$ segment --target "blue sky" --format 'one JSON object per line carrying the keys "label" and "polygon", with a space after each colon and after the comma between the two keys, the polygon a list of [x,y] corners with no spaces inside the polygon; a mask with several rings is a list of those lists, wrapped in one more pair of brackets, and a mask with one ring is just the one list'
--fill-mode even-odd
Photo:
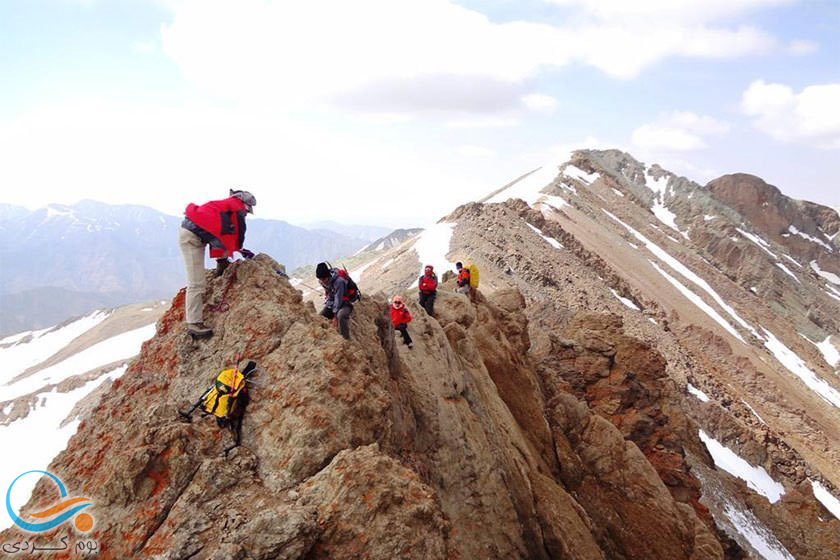
{"label": "blue sky", "polygon": [[401,225],[423,224],[577,147],[616,147],[703,183],[724,172],[756,173],[792,196],[839,206],[840,134],[840,2],[781,0],[641,0],[631,3],[615,0],[374,0],[309,2],[152,0],[13,0],[0,3],[0,166],[1,201],[36,207],[52,202],[71,203],[83,198],[145,204],[177,215],[187,203],[221,197],[228,186],[245,186],[258,195],[258,215],[298,222],[322,219]]}

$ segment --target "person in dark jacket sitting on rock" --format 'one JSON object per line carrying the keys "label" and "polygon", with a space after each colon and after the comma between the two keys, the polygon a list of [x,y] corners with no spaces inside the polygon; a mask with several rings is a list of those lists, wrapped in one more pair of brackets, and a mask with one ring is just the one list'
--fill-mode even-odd
{"label": "person in dark jacket sitting on rock", "polygon": [[190,337],[212,337],[213,331],[203,323],[203,298],[206,285],[204,263],[204,245],[210,245],[210,257],[217,259],[217,270],[223,270],[234,252],[239,252],[244,258],[251,258],[255,255],[250,251],[242,247],[246,230],[245,215],[252,212],[257,200],[250,192],[242,190],[230,190],[229,198],[216,201],[211,201],[199,206],[191,203],[185,208],[185,216],[179,231],[179,245],[184,259],[187,275],[187,285],[185,305],[185,317]]}
{"label": "person in dark jacket sitting on rock", "polygon": [[349,278],[338,269],[330,268],[326,263],[322,262],[316,266],[316,276],[319,282],[325,289],[325,296],[324,307],[320,314],[331,321],[333,326],[337,326],[342,337],[349,340],[349,318],[353,308],[349,291]]}
{"label": "person in dark jacket sitting on rock", "polygon": [[456,269],[458,274],[455,291],[461,293],[468,295],[470,294],[470,272],[468,268],[465,268],[461,262],[456,262]]}
{"label": "person in dark jacket sitting on rock", "polygon": [[407,331],[407,325],[412,319],[410,312],[399,295],[395,295],[392,300],[391,313],[391,321],[394,328],[401,333],[404,342],[409,348],[413,348],[413,342]]}
{"label": "person in dark jacket sitting on rock", "polygon": [[434,306],[437,291],[438,281],[432,265],[425,265],[424,274],[420,276],[418,284],[419,294],[419,303],[425,310],[429,316],[433,316]]}

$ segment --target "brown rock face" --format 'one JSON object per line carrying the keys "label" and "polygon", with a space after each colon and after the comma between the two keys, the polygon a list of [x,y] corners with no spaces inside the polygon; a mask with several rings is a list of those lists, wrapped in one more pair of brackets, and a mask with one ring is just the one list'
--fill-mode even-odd
{"label": "brown rock face", "polygon": [[676,385],[667,377],[664,358],[644,342],[624,334],[620,316],[595,313],[582,313],[573,317],[557,337],[552,337],[552,351],[543,359],[538,368],[549,387],[568,387],[571,393],[587,402],[592,411],[609,420],[621,433],[623,437],[635,443],[654,468],[676,501],[689,505],[706,525],[707,530],[714,531],[714,523],[707,509],[700,502],[701,490],[699,481],[690,473],[683,446],[693,444],[694,449],[702,448],[695,429],[679,406],[680,398]]}
{"label": "brown rock face", "polygon": [[791,235],[789,230],[791,226],[804,233],[823,242],[829,247],[832,241],[831,237],[840,229],[840,222],[837,212],[827,207],[808,202],[794,200],[786,196],[776,187],[753,175],[738,173],[723,176],[708,183],[707,187],[714,198],[736,210],[755,228],[771,239],[790,248],[795,256],[801,255],[816,258],[820,250],[820,246],[798,235]]}
{"label": "brown rock face", "polygon": [[[221,278],[210,280],[205,317],[217,333],[210,340],[194,343],[184,337],[182,293],[159,322],[157,333],[50,466],[72,492],[93,498],[94,528],[83,537],[99,540],[101,558],[292,559],[433,558],[720,559],[722,547],[693,509],[675,500],[643,452],[615,426],[562,389],[569,383],[538,374],[526,353],[530,344],[523,297],[514,290],[501,291],[488,300],[480,294],[473,301],[453,292],[451,283],[441,285],[434,318],[428,317],[411,296],[413,350],[395,342],[384,299],[367,298],[354,307],[351,342],[343,340],[288,283],[270,257],[233,264]],[[243,446],[224,456],[230,437],[209,419],[197,417],[193,423],[180,422],[176,410],[196,398],[220,370],[248,357],[260,365],[243,426]],[[24,512],[53,503],[52,486],[41,480]],[[657,369],[656,357],[623,355],[620,362]],[[64,525],[45,538],[83,536]],[[10,540],[17,532],[9,529],[1,537]]]}

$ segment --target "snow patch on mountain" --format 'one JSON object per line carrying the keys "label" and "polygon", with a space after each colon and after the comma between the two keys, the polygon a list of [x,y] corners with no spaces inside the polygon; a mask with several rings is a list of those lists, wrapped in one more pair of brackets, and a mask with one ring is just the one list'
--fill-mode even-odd
{"label": "snow patch on mountain", "polygon": [[791,277],[797,282],[801,284],[801,282],[795,274],[791,271],[783,264],[779,262],[777,262],[774,264],[778,267],[784,272]]}
{"label": "snow patch on mountain", "polygon": [[564,249],[563,245],[555,239],[550,237],[543,234],[541,230],[530,224],[527,224],[530,228],[553,247],[557,249]]}
{"label": "snow patch on mountain", "polygon": [[[108,317],[108,313],[101,311],[96,311],[88,315],[71,322],[63,326],[44,329],[38,331],[23,333],[5,338],[0,344],[12,343],[12,345],[0,349],[0,362],[4,365],[0,378],[0,383],[5,384],[29,368],[45,360],[63,348],[73,340],[85,332],[99,324]],[[25,340],[31,334],[31,340]],[[0,385],[0,394],[4,386]],[[0,401],[7,400],[0,396]]]}
{"label": "snow patch on mountain", "polygon": [[832,514],[836,518],[840,521],[840,501],[835,497],[821,484],[817,481],[812,480],[811,482],[814,495]]}
{"label": "snow patch on mountain", "polygon": [[661,268],[653,261],[649,261],[652,266],[670,283],[688,299],[733,336],[742,342],[745,342],[740,333],[713,308],[695,293],[670,275]]}
{"label": "snow patch on mountain", "polygon": [[[456,223],[437,223],[427,228],[417,236],[414,246],[420,265],[421,274],[426,264],[431,264],[440,275],[444,271],[452,268],[452,264],[446,256],[450,250],[450,243]],[[416,279],[413,285],[417,283]]]}
{"label": "snow patch on mountain", "polygon": [[155,335],[155,325],[151,324],[118,335],[98,343],[66,359],[15,382],[0,386],[0,402],[14,399],[31,393],[47,385],[54,385],[72,376],[84,373],[99,366],[130,358],[138,353],[143,342]]}
{"label": "snow patch on mountain", "polygon": [[836,407],[840,408],[840,393],[810,369],[798,355],[787,347],[770,332],[766,329],[762,328],[766,338],[764,345],[786,369],[799,378],[802,382],[826,401]]}
{"label": "snow patch on mountain", "polygon": [[757,467],[753,466],[734,452],[701,430],[699,435],[712,457],[716,466],[738,478],[744,480],[751,489],[765,497],[772,503],[777,502],[785,493],[784,486],[773,479],[762,466]]}
{"label": "snow patch on mountain", "polygon": [[[721,296],[703,279],[689,269],[666,251],[651,241],[646,237],[608,211],[603,210],[607,215],[620,224],[637,239],[644,244],[649,251],[670,267],[704,291],[742,327],[756,336],[758,335],[754,328],[739,316],[735,310],[723,300]],[[654,265],[661,273],[683,292],[688,289]],[[743,342],[743,338],[724,320],[728,332],[732,333]],[[686,295],[694,302],[703,301],[689,290],[690,296]],[[712,311],[719,319],[723,319],[704,302],[705,308],[701,307],[708,313],[707,309]]]}
{"label": "snow patch on mountain", "polygon": [[585,184],[590,185],[600,178],[600,174],[596,172],[592,173],[588,173],[572,164],[567,164],[563,171],[563,174],[568,177],[582,182]]}
{"label": "snow patch on mountain", "polygon": [[742,399],[741,400],[741,401],[752,413],[761,423],[766,425],[766,422],[764,420],[750,404],[746,401]]}
{"label": "snow patch on mountain", "polygon": [[726,516],[736,529],[749,543],[758,554],[765,560],[796,560],[770,531],[749,511],[737,508],[729,502],[724,511]]}
{"label": "snow patch on mountain", "polygon": [[559,164],[553,163],[542,166],[507,188],[496,194],[484,202],[489,203],[500,203],[512,198],[519,198],[533,205],[539,197],[542,190],[553,182],[559,173]]}
{"label": "snow patch on mountain", "polygon": [[617,299],[628,308],[638,311],[642,310],[631,300],[620,295],[615,289],[609,288],[610,291],[616,299]]}
{"label": "snow patch on mountain", "polygon": [[688,393],[694,396],[703,402],[709,402],[710,400],[707,394],[698,388],[694,386],[690,383],[687,383],[687,389]]}
{"label": "snow patch on mountain", "polygon": [[822,246],[831,252],[833,252],[833,247],[832,247],[823,241],[817,238],[803,232],[799,230],[794,225],[790,225],[787,231],[792,234],[797,235],[805,239]]}
{"label": "snow patch on mountain", "polygon": [[735,228],[740,234],[754,243],[771,256],[775,259],[778,259],[778,256],[769,249],[770,244],[763,239],[761,237],[748,232],[740,228]]}
{"label": "snow patch on mountain", "polygon": [[833,273],[826,271],[822,270],[819,265],[816,261],[812,260],[810,263],[811,268],[820,276],[829,282],[834,283],[832,284],[840,285],[840,277]]}

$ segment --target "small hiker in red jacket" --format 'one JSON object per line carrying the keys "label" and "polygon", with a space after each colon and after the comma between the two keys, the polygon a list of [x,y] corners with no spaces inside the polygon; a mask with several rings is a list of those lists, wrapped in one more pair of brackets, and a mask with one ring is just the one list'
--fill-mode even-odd
{"label": "small hiker in red jacket", "polygon": [[203,323],[203,297],[206,286],[204,263],[204,245],[210,245],[210,257],[217,259],[217,273],[223,272],[234,252],[239,252],[244,258],[253,258],[254,253],[242,247],[246,230],[245,215],[252,212],[257,200],[249,191],[231,189],[229,198],[208,202],[200,206],[190,203],[185,210],[185,216],[179,231],[179,244],[184,260],[187,273],[187,286],[185,306],[185,316],[188,327],[188,334],[193,337],[212,337],[213,331]]}
{"label": "small hiker in red jacket", "polygon": [[424,274],[420,276],[418,284],[419,294],[419,303],[426,311],[429,316],[433,316],[434,302],[435,302],[438,283],[437,277],[435,273],[432,265],[426,265],[424,269]]}
{"label": "small hiker in red jacket", "polygon": [[391,318],[392,326],[401,333],[404,342],[410,349],[414,346],[411,338],[407,331],[407,325],[412,319],[410,312],[399,295],[395,295],[392,300],[391,313]]}
{"label": "small hiker in red jacket", "polygon": [[458,273],[455,291],[463,294],[470,295],[470,269],[463,267],[462,262],[456,262],[456,269]]}

